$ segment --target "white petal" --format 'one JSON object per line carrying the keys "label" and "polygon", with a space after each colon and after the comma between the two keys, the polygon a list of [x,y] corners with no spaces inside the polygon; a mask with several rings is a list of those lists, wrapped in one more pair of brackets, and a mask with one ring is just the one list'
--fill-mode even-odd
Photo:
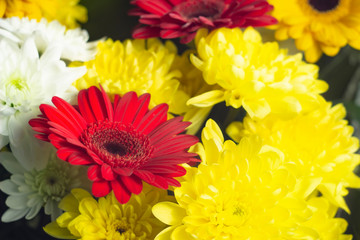
{"label": "white petal", "polygon": [[23,56],[26,58],[33,60],[37,60],[39,57],[38,51],[33,38],[28,38],[24,43],[23,48],[22,46]]}
{"label": "white petal", "polygon": [[7,136],[1,135],[0,133],[0,150],[9,143],[9,137]]}
{"label": "white petal", "polygon": [[9,122],[9,126],[10,132],[9,136],[10,140],[10,146],[15,157],[19,162],[26,170],[37,169],[43,169],[47,164],[51,148],[51,144],[39,140],[34,137],[34,132],[27,123],[29,119],[26,117],[21,119],[17,118]]}
{"label": "white petal", "polygon": [[25,219],[29,220],[33,218],[37,215],[40,210],[42,206],[42,203],[38,203],[38,204],[31,208],[30,209],[30,210],[25,217]]}
{"label": "white petal", "polygon": [[13,174],[10,178],[10,180],[19,186],[25,185],[26,183],[25,184],[25,179],[23,175],[19,174]]}
{"label": "white petal", "polygon": [[5,202],[8,207],[13,209],[17,209],[18,210],[28,208],[27,206],[28,196],[27,194],[22,194],[24,195],[12,195],[7,198]]}
{"label": "white petal", "polygon": [[12,174],[21,174],[25,172],[25,170],[18,162],[15,158],[13,154],[9,152],[0,152],[0,163],[3,165],[6,170]]}
{"label": "white petal", "polygon": [[[7,117],[3,117],[0,113],[1,118],[0,125],[0,135],[8,136],[8,122],[9,118]],[[6,114],[4,113],[2,112],[2,114]]]}
{"label": "white petal", "polygon": [[16,184],[9,180],[5,180],[0,182],[0,190],[9,195],[11,194],[12,195],[19,192],[18,190],[18,186]]}
{"label": "white petal", "polygon": [[20,219],[25,216],[30,209],[22,209],[20,210],[8,209],[2,216],[1,218],[2,222],[12,222]]}

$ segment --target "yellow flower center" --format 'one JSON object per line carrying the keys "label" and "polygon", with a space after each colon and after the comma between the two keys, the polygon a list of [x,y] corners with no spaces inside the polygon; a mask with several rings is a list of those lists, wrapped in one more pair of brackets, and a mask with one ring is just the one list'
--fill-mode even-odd
{"label": "yellow flower center", "polygon": [[111,226],[108,226],[108,229],[107,229],[109,233],[113,232],[116,235],[125,235],[123,236],[131,235],[132,232],[130,227],[128,225],[126,221],[117,219],[109,225]]}
{"label": "yellow flower center", "polygon": [[319,20],[325,22],[333,22],[347,15],[349,11],[350,1],[351,0],[298,0],[299,5],[303,12],[308,16],[316,18],[316,20]]}
{"label": "yellow flower center", "polygon": [[238,202],[234,202],[231,206],[224,207],[224,209],[217,214],[217,218],[216,219],[217,225],[224,226],[224,227],[233,226],[240,226],[244,224],[247,220],[250,214],[249,213],[249,208],[242,203]]}

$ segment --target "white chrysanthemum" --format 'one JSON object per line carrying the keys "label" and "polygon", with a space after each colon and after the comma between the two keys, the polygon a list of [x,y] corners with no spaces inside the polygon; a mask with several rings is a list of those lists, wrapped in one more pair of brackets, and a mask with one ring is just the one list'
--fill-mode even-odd
{"label": "white chrysanthemum", "polygon": [[[40,57],[34,41],[30,38],[20,47],[15,43],[5,39],[0,39],[0,120],[0,148],[10,142],[11,149],[18,160],[22,163],[25,168],[30,169],[34,166],[38,168],[44,167],[38,160],[42,153],[40,150],[42,143],[35,141],[28,122],[29,119],[35,117],[40,113],[39,109],[39,105],[43,103],[50,103],[53,96],[70,99],[74,94],[71,94],[72,87],[72,83],[86,72],[86,68],[73,68],[67,67],[64,61],[60,60],[60,56],[61,50],[55,45],[50,45],[44,51]],[[29,160],[29,156],[34,157]]]}
{"label": "white chrysanthemum", "polygon": [[34,37],[37,48],[42,53],[51,44],[56,44],[59,49],[61,49],[61,58],[71,61],[90,61],[95,55],[97,42],[88,42],[89,36],[87,31],[79,28],[73,29],[68,29],[56,21],[49,22],[44,18],[39,22],[34,19],[13,17],[11,18],[0,19],[0,36],[7,38],[21,45],[30,37]]}
{"label": "white chrysanthemum", "polygon": [[35,217],[43,206],[45,213],[51,216],[53,220],[61,214],[61,210],[58,208],[58,204],[63,197],[69,193],[74,188],[80,187],[88,189],[89,183],[86,176],[86,168],[83,166],[74,166],[57,158],[55,152],[51,151],[49,154],[43,155],[41,160],[47,164],[45,168],[40,170],[25,170],[18,162],[12,153],[8,152],[0,152],[0,163],[12,174],[10,179],[0,182],[0,189],[5,193],[9,195],[6,201],[6,205],[10,208],[2,215],[1,220],[4,222],[12,222],[24,217],[29,220]]}

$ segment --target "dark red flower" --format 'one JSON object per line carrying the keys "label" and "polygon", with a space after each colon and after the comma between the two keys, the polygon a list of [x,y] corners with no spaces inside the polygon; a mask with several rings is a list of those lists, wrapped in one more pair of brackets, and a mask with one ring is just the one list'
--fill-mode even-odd
{"label": "dark red flower", "polygon": [[237,27],[246,27],[251,26],[256,27],[269,25],[277,23],[277,20],[271,16],[265,14],[274,8],[265,0],[133,0],[130,2],[138,7],[129,12],[130,15],[136,16],[140,16],[140,25],[133,31],[133,38],[142,38],[159,37],[167,39],[181,37],[181,43],[189,43],[195,37],[196,31],[200,28],[207,28],[211,30],[222,27],[232,28]]}
{"label": "dark red flower", "polygon": [[196,161],[195,154],[187,152],[187,149],[199,140],[193,135],[181,134],[190,123],[182,121],[182,117],[177,117],[167,120],[168,104],[160,104],[149,111],[148,106],[151,94],[144,94],[139,97],[133,92],[126,93],[122,98],[116,94],[113,105],[105,92],[91,86],[88,90],[81,90],[78,95],[78,108],[57,97],[53,97],[52,101],[55,107],[44,104],[40,105],[41,114],[40,118],[32,119],[29,123],[35,131],[40,132],[35,136],[42,140],[51,142],[58,149],[57,154],[59,158],[75,165],[88,165],[88,178],[93,181],[92,192],[96,197],[106,196],[112,189],[119,203],[125,203],[129,200],[131,193],[138,194],[142,191],[142,181],[163,189],[167,189],[169,185],[180,187],[180,183],[173,178],[182,176],[187,172],[180,164]]}

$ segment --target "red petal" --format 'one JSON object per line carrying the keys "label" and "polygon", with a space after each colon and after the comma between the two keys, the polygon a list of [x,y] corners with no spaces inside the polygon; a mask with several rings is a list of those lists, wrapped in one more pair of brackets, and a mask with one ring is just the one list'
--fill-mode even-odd
{"label": "red petal", "polygon": [[166,189],[168,188],[168,185],[166,180],[165,179],[165,178],[155,175],[148,171],[144,170],[137,170],[133,172],[135,173],[134,174],[144,181],[150,184],[159,188]]}
{"label": "red petal", "polygon": [[101,171],[102,177],[106,180],[111,181],[115,179],[115,175],[112,169],[108,164],[105,163],[101,165]]}
{"label": "red petal", "polygon": [[177,187],[181,187],[181,185],[179,181],[175,179],[171,178],[168,178],[166,179],[169,185]]}
{"label": "red petal", "polygon": [[71,154],[75,152],[81,152],[84,150],[75,146],[71,146],[69,143],[66,147],[62,147],[58,149],[56,153],[57,153],[58,158],[59,158],[66,161]]}
{"label": "red petal", "polygon": [[109,97],[104,90],[100,84],[101,92],[103,96],[104,101],[107,113],[107,118],[110,120],[108,121],[113,121],[114,110],[111,102]]}
{"label": "red petal", "polygon": [[49,121],[49,129],[51,132],[56,134],[65,138],[77,138],[77,137],[74,133],[70,131],[66,128],[59,124],[58,123]]}
{"label": "red petal", "polygon": [[160,104],[155,107],[144,116],[136,127],[134,126],[139,132],[144,134],[146,135],[150,133],[153,129],[167,120],[167,116],[168,106],[167,104]]}
{"label": "red petal", "polygon": [[122,204],[124,204],[128,202],[131,196],[131,192],[119,181],[118,181],[114,180],[116,181],[111,181],[111,186],[114,192],[116,199]]}
{"label": "red petal", "polygon": [[87,173],[89,180],[94,181],[102,181],[103,179],[101,175],[101,169],[99,165],[91,165],[88,169]]}
{"label": "red petal", "polygon": [[186,127],[187,127],[192,123],[188,122],[182,122],[182,117],[175,117],[163,123],[154,129],[148,136],[152,144],[155,145],[166,141],[173,136],[185,131]]}
{"label": "red petal", "polygon": [[87,125],[86,121],[84,119],[76,109],[71,105],[67,102],[62,99],[55,96],[55,97],[52,98],[52,101],[57,108],[71,120],[73,124],[74,124],[80,129],[86,129]]}
{"label": "red petal", "polygon": [[184,44],[188,44],[189,43],[195,38],[196,32],[196,31],[192,33],[189,33],[189,34],[185,36],[180,39],[180,43]]}
{"label": "red petal", "polygon": [[137,96],[135,92],[128,92],[122,97],[118,103],[116,108],[115,111],[114,121],[125,123],[129,123],[133,121],[135,115],[137,110],[138,100]]}
{"label": "red petal", "polygon": [[107,116],[105,104],[103,101],[102,94],[100,90],[96,87],[95,86],[91,86],[88,90],[88,97],[91,107],[93,114],[97,121],[101,121],[107,118]]}
{"label": "red petal", "polygon": [[53,146],[58,149],[64,146],[67,146],[68,142],[62,137],[54,133],[53,133],[49,135],[48,138],[50,142]]}
{"label": "red petal", "polygon": [[178,156],[178,153],[174,154],[164,155],[162,155],[151,157],[148,162],[144,165],[143,164],[143,168],[145,168],[148,166],[166,164],[178,164],[187,163],[191,161],[198,161],[198,159],[194,158],[193,159],[194,155],[190,155]]}
{"label": "red petal", "polygon": [[163,0],[155,0],[157,1],[151,0],[138,0],[133,2],[133,4],[135,4],[141,8],[151,13],[158,15],[163,15],[172,9],[173,5],[172,7],[167,1]]}
{"label": "red petal", "polygon": [[62,126],[70,131],[77,137],[82,133],[82,129],[75,126],[73,122],[64,114],[59,110],[52,106],[44,104],[41,104],[39,108],[45,113],[47,118],[51,121],[56,123]]}
{"label": "red petal", "polygon": [[81,90],[78,95],[78,99],[79,109],[82,116],[83,116],[87,123],[91,123],[96,122],[96,119],[94,115],[93,114],[93,110],[92,112],[91,107],[88,98],[88,94],[86,89],[82,90]]}
{"label": "red petal", "polygon": [[86,147],[86,151],[89,156],[93,159],[93,161],[100,165],[101,165],[105,162],[103,162],[102,159],[100,159],[98,155],[91,150],[87,148]]}
{"label": "red petal", "polygon": [[132,123],[134,127],[135,129],[141,121],[142,119],[149,110],[148,108],[150,100],[150,94],[142,94],[138,99],[138,104],[137,111],[135,115],[135,117]]}
{"label": "red petal", "polygon": [[71,164],[76,165],[85,165],[94,164],[94,162],[87,154],[79,152],[74,152],[68,157],[67,161]]}
{"label": "red petal", "polygon": [[132,175],[133,173],[133,169],[127,168],[115,167],[114,166],[113,171],[119,175],[128,176]]}
{"label": "red petal", "polygon": [[134,38],[140,39],[144,39],[158,37],[160,36],[160,30],[162,30],[158,27],[154,27],[146,26],[144,27],[138,27],[133,31],[132,36]]}
{"label": "red petal", "polygon": [[150,165],[152,166],[147,166],[142,168],[142,170],[144,170],[148,171],[152,173],[159,174],[169,174],[174,177],[176,176],[174,175],[181,176],[182,176],[186,174],[186,170],[182,167],[177,165]]}
{"label": "red petal", "polygon": [[147,15],[141,15],[139,21],[141,23],[147,25],[157,25],[161,23],[160,17],[157,15],[149,14],[145,14]]}
{"label": "red petal", "polygon": [[92,187],[92,192],[95,197],[103,197],[107,195],[111,190],[110,183],[107,181],[95,181],[97,182],[93,182]]}
{"label": "red petal", "polygon": [[177,31],[173,29],[162,29],[160,32],[160,37],[166,39],[177,38],[183,36],[187,34],[187,32],[181,31]]}
{"label": "red petal", "polygon": [[136,176],[134,175],[133,175],[129,177],[125,176],[120,176],[120,178],[122,182],[126,187],[129,191],[135,194],[139,194],[142,190],[143,186],[142,184],[142,180]]}
{"label": "red petal", "polygon": [[159,155],[163,154],[167,154],[174,153],[178,151],[182,151],[182,150],[186,149],[195,144],[199,141],[197,137],[192,135],[187,135],[183,134],[185,135],[177,135],[173,137],[173,138],[162,144],[161,145],[157,145],[155,149],[153,154]]}

